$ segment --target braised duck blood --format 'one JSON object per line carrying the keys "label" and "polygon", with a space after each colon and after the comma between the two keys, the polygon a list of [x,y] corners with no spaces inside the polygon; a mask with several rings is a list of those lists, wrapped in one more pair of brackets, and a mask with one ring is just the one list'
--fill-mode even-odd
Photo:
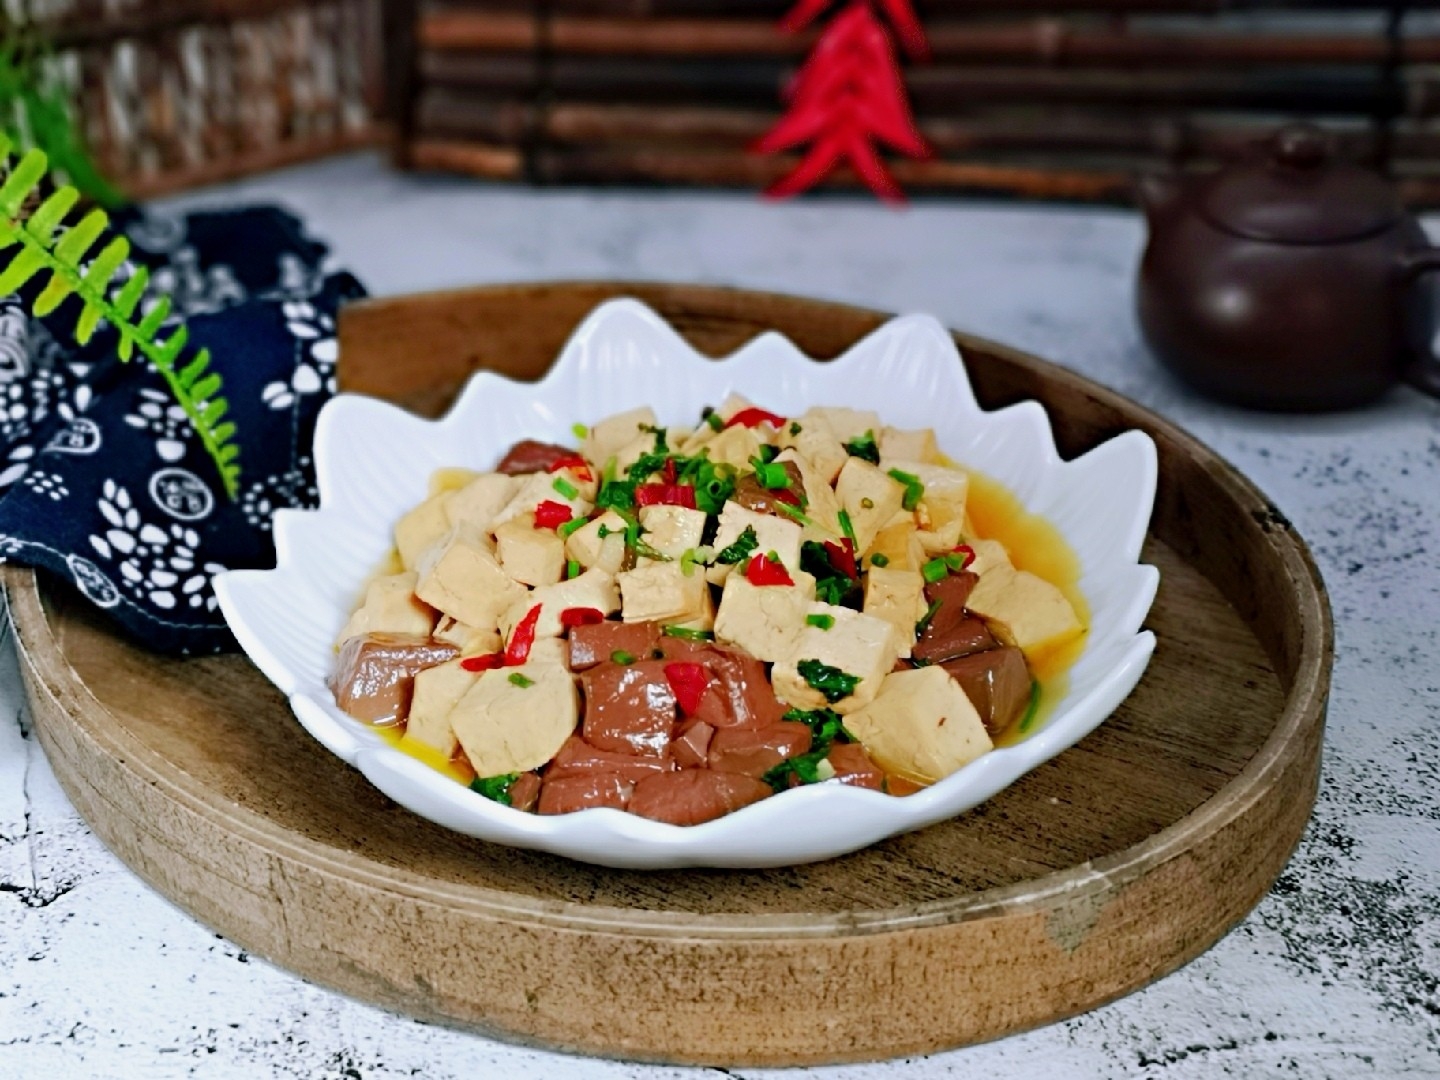
{"label": "braised duck blood", "polygon": [[709,747],[708,762],[710,768],[721,772],[738,773],[759,778],[783,761],[809,751],[812,737],[810,727],[803,723],[784,721],[761,729],[727,728],[716,731]]}
{"label": "braised duck blood", "polygon": [[594,773],[544,781],[539,797],[538,812],[543,815],[568,813],[594,807],[609,807],[625,810],[636,787],[635,783],[615,773]]}
{"label": "braised duck blood", "polygon": [[629,665],[606,662],[589,669],[580,675],[586,704],[580,732],[586,742],[602,750],[652,757],[664,757],[677,717],[675,696],[665,675],[666,662],[662,660],[642,660]]}
{"label": "braised duck blood", "polygon": [[453,644],[415,635],[388,633],[371,633],[348,638],[340,649],[336,667],[328,682],[338,706],[350,716],[377,725],[397,723],[408,714],[416,675],[426,669],[448,661],[459,654],[459,649]]}
{"label": "braised duck blood", "polygon": [[635,660],[651,659],[660,642],[661,624],[653,621],[631,622],[605,621],[571,628],[568,641],[569,667],[575,671],[582,671],[603,662],[613,661],[617,653]]}
{"label": "braised duck blood", "polygon": [[942,666],[958,681],[979,714],[987,732],[993,736],[1005,730],[1025,713],[1031,700],[1032,680],[1021,650],[1011,647],[1002,647],[946,661]]}
{"label": "braised duck blood", "polygon": [[636,785],[628,806],[629,812],[646,818],[679,825],[697,825],[714,819],[774,794],[771,786],[763,781],[737,773],[718,772],[708,769],[684,769],[679,771],[650,777]]}
{"label": "braised duck blood", "polygon": [[560,462],[575,458],[577,453],[572,449],[540,441],[527,439],[516,443],[505,454],[495,471],[509,475],[522,475],[547,471]]}

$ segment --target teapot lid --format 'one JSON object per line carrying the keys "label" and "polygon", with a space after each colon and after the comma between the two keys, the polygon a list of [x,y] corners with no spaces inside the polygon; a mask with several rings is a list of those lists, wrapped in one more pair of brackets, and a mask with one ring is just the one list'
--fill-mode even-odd
{"label": "teapot lid", "polygon": [[1327,135],[1312,124],[1292,124],[1281,129],[1268,144],[1264,158],[1255,163],[1221,170],[1206,186],[1199,203],[1202,213],[1215,225],[1235,235],[1262,241],[1302,244],[1321,244],[1353,240],[1389,229],[1404,213],[1396,192],[1379,174],[1333,158]]}

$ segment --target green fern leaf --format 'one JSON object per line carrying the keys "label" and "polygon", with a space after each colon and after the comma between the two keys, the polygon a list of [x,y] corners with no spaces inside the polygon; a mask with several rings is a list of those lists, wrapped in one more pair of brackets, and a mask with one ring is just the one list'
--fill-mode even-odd
{"label": "green fern leaf", "polygon": [[210,355],[208,350],[202,349],[190,363],[177,374],[181,385],[193,391],[193,387],[196,381],[208,368],[210,361]]}
{"label": "green fern leaf", "polygon": [[166,368],[173,368],[176,361],[187,344],[189,333],[187,327],[182,324],[177,328],[163,344],[158,344],[156,353],[152,355],[152,359],[158,364]]}
{"label": "green fern leaf", "polygon": [[53,274],[47,285],[34,302],[33,311],[37,317],[44,317],[52,313],[74,290],[74,284],[57,272]]}
{"label": "green fern leaf", "polygon": [[208,402],[215,399],[222,387],[221,377],[212,373],[199,381],[196,385],[190,388],[191,395],[198,402]]}
{"label": "green fern leaf", "polygon": [[117,345],[117,354],[123,362],[128,362],[133,358],[134,352],[134,342],[133,338],[129,332],[122,331],[120,339]]}
{"label": "green fern leaf", "polygon": [[89,342],[93,336],[95,330],[103,317],[103,312],[100,307],[87,303],[78,319],[74,334],[75,339],[79,344],[83,345]]}
{"label": "green fern leaf", "polygon": [[146,314],[137,328],[137,334],[139,338],[147,342],[153,342],[155,336],[170,314],[172,305],[169,297],[162,295],[153,307]]}
{"label": "green fern leaf", "polygon": [[[235,434],[237,429],[235,424],[229,421],[225,421],[215,426],[213,433],[216,442],[223,445],[229,441]],[[228,450],[232,447],[224,447]],[[235,448],[237,452],[239,448]]]}
{"label": "green fern leaf", "polygon": [[62,262],[74,265],[79,263],[108,225],[108,216],[103,210],[94,209],[60,239],[59,243],[55,245],[54,254]]}
{"label": "green fern leaf", "polygon": [[27,247],[18,252],[10,264],[0,276],[0,295],[8,295],[16,291],[46,265],[45,253],[41,250],[32,249]]}
{"label": "green fern leaf", "polygon": [[49,196],[27,221],[25,227],[30,234],[43,244],[49,244],[56,228],[78,201],[79,193],[75,188],[67,186],[59,189]]}
{"label": "green fern leaf", "polygon": [[128,320],[136,310],[148,284],[149,274],[147,267],[140,266],[117,294],[113,302],[116,313],[124,320]]}
{"label": "green fern leaf", "polygon": [[0,212],[12,219],[18,217],[22,206],[46,173],[48,166],[48,160],[43,152],[33,148],[23,156],[0,188]]}
{"label": "green fern leaf", "polygon": [[222,462],[226,464],[232,462],[239,453],[239,447],[232,443],[222,447],[219,453],[219,457]]}
{"label": "green fern leaf", "polygon": [[86,272],[83,279],[85,285],[103,294],[115,274],[128,257],[130,252],[130,242],[124,237],[115,237],[105,246]]}
{"label": "green fern leaf", "polygon": [[225,416],[229,408],[228,403],[225,399],[221,398],[208,405],[202,414],[202,422],[208,427],[212,427]]}

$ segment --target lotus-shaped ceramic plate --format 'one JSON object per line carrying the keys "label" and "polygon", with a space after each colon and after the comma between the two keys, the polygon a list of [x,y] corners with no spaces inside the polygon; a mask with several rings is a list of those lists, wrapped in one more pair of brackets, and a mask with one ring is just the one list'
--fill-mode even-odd
{"label": "lotus-shaped ceramic plate", "polygon": [[[339,394],[322,411],[315,440],[321,508],[277,513],[274,526],[278,566],[271,571],[229,571],[215,585],[227,622],[253,663],[286,694],[303,728],[402,806],[444,826],[482,839],[617,867],[766,867],[825,859],[956,816],[986,799],[1094,730],[1135,687],[1154,648],[1154,636],[1140,627],[1157,590],[1158,572],[1138,561],[1154,498],[1157,470],[1155,446],[1143,432],[1126,432],[1069,463],[1060,460],[1043,407],[1031,401],[989,413],[978,408],[951,335],[931,317],[896,317],[833,362],[814,362],[778,333],[764,334],[721,362],[702,357],[649,308],[630,299],[598,307],[575,333],[546,377],[534,385],[479,372],[444,419],[428,421],[366,396]],[[993,750],[932,787],[902,798],[832,782],[792,789],[706,824],[682,828],[603,808],[547,818],[497,804],[392,747],[373,730],[341,713],[325,683],[335,661],[333,642],[367,577],[388,553],[394,522],[424,497],[431,471],[443,466],[491,467],[510,444],[525,437],[565,443],[575,422],[587,423],[642,404],[652,405],[663,424],[693,423],[703,405],[717,404],[732,390],[782,414],[798,414],[813,404],[875,409],[887,425],[935,429],[941,448],[957,462],[987,474],[1058,528],[1079,559],[1091,620],[1087,641],[1045,723],[1016,744]]]}

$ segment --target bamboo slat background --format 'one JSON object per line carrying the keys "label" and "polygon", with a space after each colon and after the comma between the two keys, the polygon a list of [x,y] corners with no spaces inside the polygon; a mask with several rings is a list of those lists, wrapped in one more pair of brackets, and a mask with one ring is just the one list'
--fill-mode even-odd
{"label": "bamboo slat background", "polygon": [[[906,79],[921,128],[938,153],[932,161],[894,161],[894,172],[911,191],[977,190],[1045,197],[1122,200],[1136,171],[1168,167],[1201,168],[1248,153],[1257,139],[1287,120],[1304,117],[1331,129],[1343,154],[1392,173],[1414,204],[1440,203],[1440,0],[1391,4],[1362,0],[917,0],[935,55],[929,64],[907,64]],[[403,164],[543,183],[657,182],[761,186],[794,167],[795,158],[756,156],[745,148],[780,116],[780,89],[811,47],[815,34],[785,35],[776,26],[790,0],[425,0],[394,42],[392,94]]]}
{"label": "bamboo slat background", "polygon": [[0,13],[7,24],[36,29],[54,48],[44,65],[45,75],[67,89],[83,120],[85,136],[102,172],[130,195],[146,196],[259,171],[376,141],[383,98],[381,0],[6,0]]}

